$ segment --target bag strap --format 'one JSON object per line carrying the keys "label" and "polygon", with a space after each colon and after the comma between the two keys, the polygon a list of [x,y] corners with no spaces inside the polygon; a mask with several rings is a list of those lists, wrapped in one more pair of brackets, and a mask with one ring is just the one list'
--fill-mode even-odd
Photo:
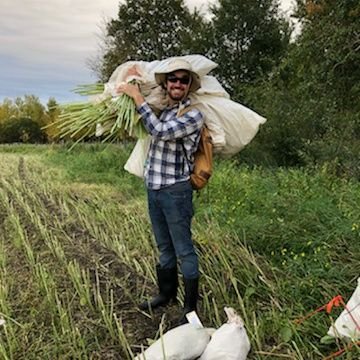
{"label": "bag strap", "polygon": [[[182,116],[188,112],[193,109],[196,109],[196,105],[190,105],[188,106],[183,108],[179,107],[177,114],[178,117]],[[184,144],[184,138],[182,138],[178,140],[181,143],[183,150],[184,155],[186,160],[187,160],[188,166],[190,168],[191,168],[191,164],[189,159],[188,159],[186,150]],[[206,126],[205,124],[202,126]],[[191,135],[190,133],[189,135]],[[201,134],[200,135],[201,137]]]}
{"label": "bag strap", "polygon": [[190,105],[186,107],[181,107],[181,105],[179,105],[179,108],[177,112],[177,117],[181,117],[182,116],[191,110],[196,109],[196,105]]}
{"label": "bag strap", "polygon": [[[196,105],[189,105],[188,107],[182,108],[179,107],[177,114],[178,117],[182,116],[192,109],[196,109]],[[181,144],[183,149],[184,156],[188,164],[189,169],[191,168],[191,164],[189,159],[188,159],[186,150],[184,144],[184,138],[182,138],[178,140]],[[196,190],[197,194],[197,197],[201,196],[200,195],[200,190]],[[202,127],[205,127],[203,126],[207,127],[205,123],[204,123]],[[202,128],[200,130],[200,136],[201,138],[201,134]],[[208,194],[208,203],[209,201],[209,192]]]}
{"label": "bag strap", "polygon": [[179,140],[178,138],[178,142],[182,145],[183,153],[188,165],[190,171],[191,167],[191,163],[187,155],[187,153],[184,143],[184,138],[180,138]]}

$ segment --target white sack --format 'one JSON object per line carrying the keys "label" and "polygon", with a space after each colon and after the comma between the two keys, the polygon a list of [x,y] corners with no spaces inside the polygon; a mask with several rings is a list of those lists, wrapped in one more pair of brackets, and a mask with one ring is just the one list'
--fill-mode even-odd
{"label": "white sack", "polygon": [[138,139],[133,150],[130,155],[130,156],[124,166],[124,169],[130,173],[141,178],[145,177],[144,176],[144,170],[145,164],[151,141],[151,136],[147,136],[146,138],[142,139]]}
{"label": "white sack", "polygon": [[[229,99],[226,92],[214,77],[210,76],[205,76],[204,86],[198,92],[190,95],[191,102],[204,116],[204,121],[208,128],[213,141],[214,153],[219,153],[226,156],[231,156],[242,150],[254,137],[258,131],[261,124],[265,123],[266,119],[250,109]],[[126,170],[137,176],[143,177],[144,162],[145,162],[151,138],[149,137],[146,142],[145,147],[143,140],[138,140],[132,153],[125,166]]]}
{"label": "white sack", "polygon": [[[139,80],[142,93],[145,98],[151,90],[158,86],[155,80],[155,73],[165,71],[168,64],[173,58],[168,58],[164,60],[148,62],[142,61],[128,61],[118,66],[114,71],[105,85],[105,92],[116,96],[115,87],[121,83],[133,79]],[[191,64],[194,71],[201,77],[207,75],[210,71],[218,66],[216,63],[201,55],[189,55],[179,57],[186,60]],[[135,68],[138,75],[128,75],[128,73],[131,68]]]}
{"label": "white sack", "polygon": [[248,354],[250,350],[250,343],[242,320],[239,315],[238,316],[233,308],[224,307],[224,310],[228,317],[228,322],[224,324],[217,330],[213,334],[209,343],[205,349],[199,360],[246,360]]}
{"label": "white sack", "polygon": [[207,75],[202,77],[201,78],[201,88],[200,88],[196,91],[196,95],[209,95],[221,97],[230,98],[230,96],[222,86],[220,83],[214,76]]}
{"label": "white sack", "polygon": [[152,88],[157,85],[153,76],[147,69],[147,62],[141,61],[128,61],[118,66],[114,71],[105,85],[104,93],[114,96],[118,96],[115,90],[116,86],[124,82],[128,82],[135,78],[141,85],[147,84],[144,88],[144,95],[151,91]]}
{"label": "white sack", "polygon": [[[258,131],[260,125],[266,122],[266,119],[244,106],[231,100],[229,95],[215,77],[207,75],[211,70],[217,67],[216,63],[201,55],[188,55],[180,57],[191,63],[194,71],[198,73],[201,79],[202,86],[197,92],[190,94],[191,102],[203,113],[205,123],[208,127],[212,138],[215,153],[220,153],[226,156],[231,156],[242,150],[254,137]],[[138,61],[130,61],[118,66],[111,76],[108,83],[106,83],[104,93],[93,98],[93,101],[100,101],[108,96],[117,96],[116,86],[125,81],[135,79],[139,82],[141,91],[146,101],[157,114],[163,110],[167,102],[165,93],[155,81],[154,73],[164,71],[171,58],[163,60],[150,62]],[[124,168],[131,173],[142,178],[150,140],[138,140]],[[98,134],[102,133],[100,126]]]}
{"label": "white sack", "polygon": [[266,119],[250,109],[242,105],[224,97],[208,95],[203,95],[191,94],[190,97],[193,105],[203,113],[205,117],[205,122],[208,127],[213,140],[214,148],[214,152],[220,153],[226,156],[230,156],[235,154],[242,150],[254,137],[258,131],[260,125],[265,123]]}
{"label": "white sack", "polygon": [[330,336],[342,338],[343,337],[355,340],[360,340],[360,330],[350,316],[352,316],[360,327],[360,278],[359,276],[357,287],[346,305],[349,312],[345,309],[340,315],[335,322],[329,329],[327,334]]}
{"label": "white sack", "polygon": [[154,73],[149,70],[149,63],[142,61],[129,61],[118,66],[112,74],[109,80],[105,85],[104,92],[94,100],[100,100],[107,96],[111,96],[115,97],[119,95],[116,90],[116,88],[119,84],[130,81],[135,79],[138,83],[142,94],[148,104],[152,107],[154,111],[161,111],[166,106],[167,102],[165,94],[155,81]]}
{"label": "white sack", "polygon": [[[116,87],[123,82],[127,82],[136,79],[139,84],[141,92],[147,102],[156,113],[163,110],[167,103],[165,93],[155,80],[155,72],[163,72],[167,65],[173,58],[168,58],[160,61],[144,62],[146,61],[128,61],[118,66],[114,71],[105,85],[104,92],[100,95],[92,97],[92,101],[100,101],[109,96],[117,96]],[[201,77],[205,76],[212,70],[218,66],[216,63],[208,59],[202,55],[187,55],[179,57],[186,60],[191,64],[194,71]],[[215,78],[211,79],[208,79],[208,88],[211,89],[212,93],[223,94],[227,95],[226,91],[220,85]]]}
{"label": "white sack", "polygon": [[[151,140],[150,135],[147,139],[138,139],[134,148],[124,167],[125,170],[138,177],[143,178],[144,166]],[[225,133],[221,126],[216,123],[219,116],[215,113],[209,107],[204,105],[202,108],[204,109],[206,113],[204,113],[205,120],[210,132],[214,146],[214,151],[220,152],[225,146],[226,141],[225,137]],[[201,78],[202,86],[196,93],[199,94],[196,101],[201,101],[201,98],[206,95],[212,95],[223,98],[229,98],[229,95],[214,76],[205,76]],[[155,102],[161,98],[161,87],[157,86],[147,95],[146,100],[150,106],[163,109],[166,106]],[[120,80],[124,73],[119,66],[117,76],[114,75],[114,79],[118,78]],[[146,65],[149,67],[153,62]],[[205,62],[203,69],[205,72]],[[133,66],[134,62],[130,64]]]}
{"label": "white sack", "polygon": [[147,68],[150,72],[157,73],[165,72],[167,68],[169,62],[175,58],[179,58],[187,61],[191,64],[193,71],[201,77],[205,76],[212,70],[216,68],[219,65],[202,55],[195,54],[193,55],[187,55],[183,56],[166,58],[165,60],[155,61],[148,63]]}
{"label": "white sack", "polygon": [[[202,354],[210,339],[209,330],[210,329],[200,328],[188,323],[177,327],[167,332],[147,349],[142,353],[137,355],[134,360],[190,360],[198,358]],[[165,354],[163,354],[163,349],[165,350]]]}

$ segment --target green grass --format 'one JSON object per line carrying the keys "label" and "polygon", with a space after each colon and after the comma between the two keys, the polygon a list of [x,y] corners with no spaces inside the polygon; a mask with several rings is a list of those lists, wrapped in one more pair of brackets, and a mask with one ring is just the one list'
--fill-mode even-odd
{"label": "green grass", "polygon": [[[162,311],[148,315],[137,311],[135,306],[145,293],[154,291],[155,250],[147,214],[143,181],[123,171],[123,166],[131,150],[131,145],[84,144],[69,152],[67,146],[0,146],[0,164],[2,171],[0,182],[0,318],[6,319],[6,325],[0,328],[0,359],[129,359],[152,339],[157,338]],[[360,271],[360,186],[358,182],[336,178],[324,167],[317,169],[273,169],[240,167],[231,161],[217,159],[211,184],[194,198],[196,212],[193,233],[200,257],[201,271],[201,298],[199,310],[200,318],[206,326],[218,327],[225,321],[224,306],[234,307],[245,321],[252,347],[249,359],[320,359],[343,347],[343,343],[322,344],[321,340],[331,323],[330,315],[321,312],[297,326],[293,321],[309,313],[340,293],[347,300],[355,288]],[[175,325],[180,312],[180,306],[171,306],[165,310],[165,329]],[[344,355],[345,359],[358,359],[360,351],[355,347]],[[334,309],[333,318],[339,315],[342,309]]]}
{"label": "green grass", "polygon": [[118,144],[105,144],[98,143],[94,144],[88,144],[76,146],[73,150],[69,150],[69,146],[60,148],[56,147],[45,155],[47,163],[51,166],[56,166],[65,169],[66,181],[73,182],[79,182],[89,184],[107,184],[120,189],[125,193],[132,195],[139,194],[138,190],[142,190],[142,183],[141,179],[135,177],[123,170],[123,167],[131,151],[132,143],[126,145]]}

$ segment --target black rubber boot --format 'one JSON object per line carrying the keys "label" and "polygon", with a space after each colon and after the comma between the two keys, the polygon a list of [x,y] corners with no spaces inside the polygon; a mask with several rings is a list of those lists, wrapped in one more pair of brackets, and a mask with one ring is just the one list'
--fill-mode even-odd
{"label": "black rubber boot", "polygon": [[150,300],[142,303],[138,306],[140,310],[152,310],[158,307],[167,305],[171,300],[177,301],[176,300],[178,284],[178,279],[177,268],[166,269],[162,269],[159,264],[156,267],[157,278],[158,282],[159,294]]}
{"label": "black rubber boot", "polygon": [[192,311],[197,311],[198,291],[199,284],[199,280],[198,278],[194,279],[185,279],[184,277],[184,285],[185,291],[184,302],[184,306],[183,311],[181,317],[179,321],[179,325],[181,325],[187,323],[186,314]]}

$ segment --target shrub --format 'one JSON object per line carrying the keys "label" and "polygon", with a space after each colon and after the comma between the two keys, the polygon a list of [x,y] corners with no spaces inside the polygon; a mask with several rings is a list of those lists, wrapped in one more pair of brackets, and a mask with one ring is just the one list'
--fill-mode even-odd
{"label": "shrub", "polygon": [[30,118],[26,117],[20,118],[12,118],[6,121],[0,125],[0,143],[13,143],[17,142],[24,143],[44,143],[46,140],[46,136],[41,129],[40,125],[38,124]]}

